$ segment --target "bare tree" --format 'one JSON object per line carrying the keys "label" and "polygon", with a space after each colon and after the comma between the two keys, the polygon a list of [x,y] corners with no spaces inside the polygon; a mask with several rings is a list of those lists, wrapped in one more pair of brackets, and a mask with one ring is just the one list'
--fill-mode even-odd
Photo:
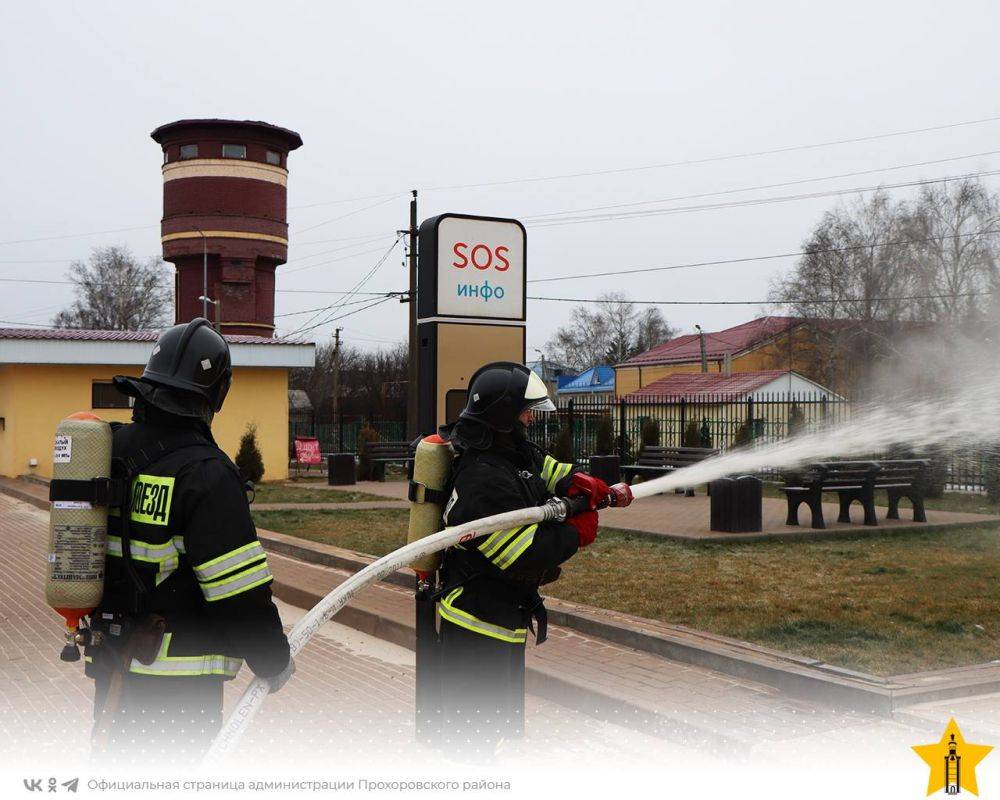
{"label": "bare tree", "polygon": [[826,213],[803,245],[803,254],[793,271],[771,287],[771,299],[788,304],[803,321],[795,337],[789,337],[788,346],[798,349],[793,360],[786,352],[776,355],[781,363],[807,364],[807,374],[825,384],[839,388],[855,384],[862,376],[858,373],[881,356],[893,351],[900,325],[920,320],[920,309],[905,298],[915,293],[916,283],[910,214],[907,205],[895,202],[882,190],[866,200],[861,199]]}
{"label": "bare tree", "polygon": [[[346,415],[401,420],[405,418],[407,383],[408,349],[401,344],[393,347],[372,351],[365,351],[349,346],[342,346],[340,352],[340,406]],[[304,389],[308,393],[319,420],[325,423],[331,420],[334,364],[334,349],[332,344],[323,344],[317,348],[314,368],[292,370],[290,377],[290,388]]]}
{"label": "bare tree", "polygon": [[597,303],[590,305],[585,304],[572,308],[570,325],[559,328],[547,346],[551,358],[581,370],[600,363],[618,363],[674,336],[677,332],[666,321],[657,307],[647,307],[641,312],[620,293],[607,293],[600,296]]}
{"label": "bare tree", "polygon": [[70,307],[58,313],[52,322],[56,327],[119,330],[135,330],[161,327],[167,324],[171,315],[173,294],[169,281],[169,271],[158,257],[151,257],[143,262],[138,261],[125,245],[94,248],[88,262],[76,261],[71,264],[68,276],[75,285],[75,299]]}
{"label": "bare tree", "polygon": [[915,282],[919,295],[938,295],[918,302],[921,317],[952,326],[975,326],[988,306],[987,298],[990,287],[998,278],[998,229],[1000,225],[1000,200],[975,179],[964,179],[952,184],[924,185],[910,220],[914,243],[916,273]]}

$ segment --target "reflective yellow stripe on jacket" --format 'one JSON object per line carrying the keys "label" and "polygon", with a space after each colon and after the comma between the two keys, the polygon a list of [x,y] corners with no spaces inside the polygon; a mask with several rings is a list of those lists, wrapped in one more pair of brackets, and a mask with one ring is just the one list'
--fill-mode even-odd
{"label": "reflective yellow stripe on jacket", "polygon": [[454,607],[453,603],[461,595],[463,588],[459,587],[448,594],[439,604],[439,613],[442,619],[465,629],[505,642],[518,644],[526,642],[527,634],[527,628],[509,629],[486,622],[460,609]]}
{"label": "reflective yellow stripe on jacket", "polygon": [[[130,539],[130,555],[135,560],[155,564],[158,568],[154,584],[159,585],[178,568],[180,554],[184,553],[183,537],[178,536],[161,543],[151,543],[138,540]],[[107,539],[107,555],[119,558],[123,557],[123,545],[121,536],[109,535]]]}
{"label": "reflective yellow stripe on jacket", "polygon": [[160,648],[154,661],[148,666],[133,658],[129,668],[129,672],[147,675],[178,676],[220,675],[230,678],[237,674],[242,664],[242,660],[218,654],[211,654],[191,656],[172,656],[168,654],[172,633],[165,633]]}
{"label": "reflective yellow stripe on jacket", "polygon": [[478,546],[480,551],[500,569],[506,569],[532,544],[538,525],[532,524],[521,527],[498,531],[488,537]]}
{"label": "reflective yellow stripe on jacket", "polygon": [[544,458],[541,476],[549,492],[555,493],[555,488],[557,483],[571,472],[573,465],[570,463],[559,462],[547,454]]}
{"label": "reflective yellow stripe on jacket", "polygon": [[256,541],[235,549],[198,565],[193,568],[206,601],[213,602],[242,593],[273,580],[273,576],[268,566],[266,556],[260,543]]}

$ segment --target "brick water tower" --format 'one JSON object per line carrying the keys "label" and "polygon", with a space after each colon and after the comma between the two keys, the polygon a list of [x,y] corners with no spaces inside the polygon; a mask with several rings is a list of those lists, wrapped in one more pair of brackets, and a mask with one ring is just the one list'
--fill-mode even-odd
{"label": "brick water tower", "polygon": [[210,119],[179,120],[156,128],[150,136],[161,145],[164,156],[162,170],[164,184],[161,238],[164,259],[176,266],[176,323],[185,322],[204,313],[205,265],[207,261],[207,296],[219,305],[206,307],[208,319],[220,321],[224,333],[272,337],[274,329],[275,268],[287,260],[286,190],[288,153],[303,145],[299,133],[263,122]]}

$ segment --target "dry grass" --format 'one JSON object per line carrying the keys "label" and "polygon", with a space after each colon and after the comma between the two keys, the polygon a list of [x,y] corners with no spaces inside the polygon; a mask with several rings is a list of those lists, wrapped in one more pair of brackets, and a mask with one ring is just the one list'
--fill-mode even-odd
{"label": "dry grass", "polygon": [[[290,486],[283,482],[266,482],[255,486],[255,503],[277,503],[281,502],[296,503],[334,503],[384,500],[387,498],[358,491],[320,488],[318,486],[300,485]],[[325,485],[326,479],[321,482]]]}
{"label": "dry grass", "polygon": [[376,556],[384,555],[405,544],[408,519],[408,511],[404,509],[359,509],[330,511],[292,510],[256,511],[252,514],[256,524],[262,528]]}
{"label": "dry grass", "polygon": [[[552,596],[718,633],[875,674],[885,675],[985,662],[1000,657],[1000,528],[981,528],[908,534],[883,534],[819,541],[692,545],[668,540],[653,541],[603,529],[596,543],[565,563],[561,580],[545,589]],[[407,512],[403,510],[257,512],[255,516],[262,527],[375,555],[383,555],[405,542]]]}

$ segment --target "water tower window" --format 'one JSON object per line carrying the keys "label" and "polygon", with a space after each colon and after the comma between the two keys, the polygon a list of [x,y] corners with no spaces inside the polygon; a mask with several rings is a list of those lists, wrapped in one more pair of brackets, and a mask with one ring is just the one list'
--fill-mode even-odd
{"label": "water tower window", "polygon": [[197,158],[199,154],[198,144],[187,144],[180,146],[179,157],[182,160]]}
{"label": "water tower window", "polygon": [[266,162],[269,164],[279,166],[281,165],[281,156],[279,152],[268,150],[266,153]]}
{"label": "water tower window", "polygon": [[222,144],[222,154],[223,158],[227,158],[246,159],[246,146],[241,144]]}

